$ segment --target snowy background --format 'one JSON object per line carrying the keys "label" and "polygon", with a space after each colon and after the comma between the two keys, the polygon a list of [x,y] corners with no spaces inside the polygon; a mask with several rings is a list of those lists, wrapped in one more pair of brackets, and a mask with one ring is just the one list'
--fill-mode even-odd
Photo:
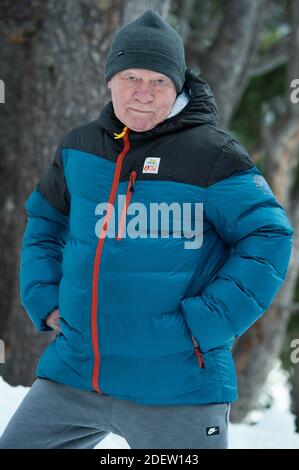
{"label": "snowy background", "polygon": [[[280,362],[277,362],[276,366],[271,373],[265,386],[262,393],[258,409],[250,413],[246,420],[243,424],[230,424],[229,429],[229,448],[234,449],[299,449],[299,434],[295,432],[295,418],[290,411],[290,397],[288,379],[288,374],[281,367]],[[21,386],[13,387],[7,384],[0,375],[0,436],[2,433],[7,423],[30,388]],[[111,433],[95,447],[99,449],[128,449],[130,448],[126,441],[121,437]]]}

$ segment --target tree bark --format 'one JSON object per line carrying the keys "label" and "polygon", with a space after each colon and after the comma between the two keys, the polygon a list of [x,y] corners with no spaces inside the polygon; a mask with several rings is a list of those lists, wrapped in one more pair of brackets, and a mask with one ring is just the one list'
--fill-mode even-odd
{"label": "tree bark", "polygon": [[49,163],[62,135],[71,128],[96,118],[109,96],[109,91],[103,80],[103,69],[111,38],[119,24],[121,0],[115,0],[108,2],[87,0],[58,2],[51,0],[46,2],[33,0],[25,5],[21,1],[17,6],[5,1],[1,3],[1,17],[6,19],[1,26],[1,45],[3,78],[6,82],[7,98],[3,111],[4,117],[1,132],[2,163],[5,173],[1,175],[1,215],[6,224],[2,227],[5,245],[1,260],[5,275],[1,287],[1,330],[0,337],[4,340],[6,348],[6,363],[2,368],[4,378],[12,385],[30,385],[34,379],[36,362],[45,346],[52,340],[53,334],[36,332],[20,304],[19,291],[19,257],[26,218],[24,203],[37,182],[42,171]]}
{"label": "tree bark", "polygon": [[187,44],[188,57],[192,63],[197,63],[201,70],[203,78],[209,83],[216,99],[220,114],[220,123],[223,128],[228,128],[233,113],[247,85],[248,81],[251,60],[256,53],[259,42],[259,37],[263,22],[267,0],[253,0],[249,2],[246,0],[241,0],[237,2],[233,0],[228,0],[223,6],[222,18],[216,35],[211,45],[205,50],[203,54],[194,55],[193,50],[194,46],[194,39]]}

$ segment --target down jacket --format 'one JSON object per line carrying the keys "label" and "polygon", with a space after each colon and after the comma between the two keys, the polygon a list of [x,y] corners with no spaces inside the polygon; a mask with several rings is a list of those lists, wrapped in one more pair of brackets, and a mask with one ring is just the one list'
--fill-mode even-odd
{"label": "down jacket", "polygon": [[[22,304],[38,331],[51,330],[44,322],[49,313],[59,306],[61,330],[45,349],[37,365],[36,375],[77,388],[148,405],[169,405],[231,402],[237,400],[237,383],[232,351],[234,338],[241,335],[268,309],[285,278],[291,253],[293,230],[282,206],[278,203],[264,177],[254,164],[245,148],[230,134],[219,128],[217,108],[209,85],[188,68],[185,83],[191,94],[190,100],[182,110],[147,132],[136,132],[124,126],[114,114],[112,102],[108,102],[101,112],[99,118],[71,130],[61,139],[51,163],[43,173],[25,203],[28,220],[22,242],[20,265],[20,291]],[[201,228],[194,236],[200,246],[187,249],[185,242],[192,240],[189,235],[175,224],[181,216],[169,211],[169,233],[165,234],[161,223],[142,225],[137,236],[126,236],[126,230],[138,215],[137,207],[142,204],[148,215],[152,203],[176,204],[181,210],[187,203],[203,210],[189,212],[192,228],[201,217]],[[118,202],[119,196],[123,202],[122,210]]]}

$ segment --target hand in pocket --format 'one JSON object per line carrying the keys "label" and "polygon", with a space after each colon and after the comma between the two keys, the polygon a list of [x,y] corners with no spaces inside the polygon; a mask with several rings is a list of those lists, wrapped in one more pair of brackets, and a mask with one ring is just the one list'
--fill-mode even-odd
{"label": "hand in pocket", "polygon": [[49,314],[46,320],[46,324],[51,328],[56,331],[60,332],[59,315],[59,310],[58,308]]}

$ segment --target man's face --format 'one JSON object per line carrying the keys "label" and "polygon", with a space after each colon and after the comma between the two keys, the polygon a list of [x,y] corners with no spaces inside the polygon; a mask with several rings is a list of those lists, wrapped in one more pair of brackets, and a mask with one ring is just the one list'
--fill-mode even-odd
{"label": "man's face", "polygon": [[124,70],[114,75],[108,82],[108,86],[111,90],[111,94],[114,112],[117,118],[129,128],[135,131],[140,132],[149,130],[165,120],[170,113],[173,105],[176,99],[177,93],[175,86],[171,79],[161,73],[149,70],[135,68]]}

